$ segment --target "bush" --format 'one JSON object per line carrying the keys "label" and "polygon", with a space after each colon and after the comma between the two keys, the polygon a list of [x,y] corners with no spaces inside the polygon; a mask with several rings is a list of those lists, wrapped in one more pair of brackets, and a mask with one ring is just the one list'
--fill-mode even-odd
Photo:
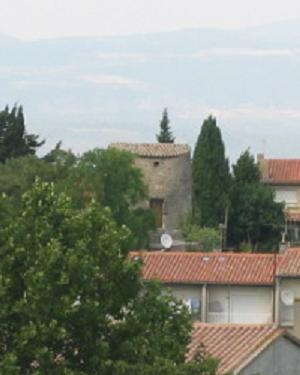
{"label": "bush", "polygon": [[221,242],[221,235],[219,231],[214,228],[202,227],[195,224],[185,223],[182,228],[183,235],[187,241],[195,242],[199,242],[199,250],[210,251],[220,248]]}

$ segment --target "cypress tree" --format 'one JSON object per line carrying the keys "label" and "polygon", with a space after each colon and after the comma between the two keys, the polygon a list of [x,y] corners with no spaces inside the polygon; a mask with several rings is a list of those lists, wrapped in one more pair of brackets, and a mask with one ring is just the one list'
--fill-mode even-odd
{"label": "cypress tree", "polygon": [[224,222],[225,211],[228,203],[229,180],[230,182],[228,161],[225,157],[225,149],[220,130],[216,124],[216,119],[210,115],[203,123],[196,145],[194,152],[192,165],[193,185],[193,218],[195,223],[202,226],[215,227]]}
{"label": "cypress tree", "polygon": [[35,154],[37,148],[44,144],[44,141],[38,141],[39,136],[34,134],[27,134],[25,127],[25,122],[24,117],[23,110],[22,106],[17,106],[15,105],[10,111],[7,105],[4,110],[0,111],[0,162],[4,162],[10,158],[14,158],[30,154]]}
{"label": "cypress tree", "polygon": [[169,125],[170,122],[168,116],[167,108],[165,108],[163,112],[162,118],[160,124],[160,133],[156,135],[157,141],[160,143],[174,143],[175,139],[175,138],[173,135]]}

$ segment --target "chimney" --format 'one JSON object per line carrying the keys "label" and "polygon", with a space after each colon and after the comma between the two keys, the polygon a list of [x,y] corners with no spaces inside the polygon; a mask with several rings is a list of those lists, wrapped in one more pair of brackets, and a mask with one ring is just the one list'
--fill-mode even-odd
{"label": "chimney", "polygon": [[258,155],[257,153],[257,163],[259,164],[264,161],[264,154],[263,153],[259,153]]}
{"label": "chimney", "polygon": [[287,241],[287,230],[285,230],[285,231],[281,233],[282,237],[281,242],[279,244],[279,252],[280,254],[284,254],[288,249],[290,247],[290,243],[291,242]]}
{"label": "chimney", "polygon": [[264,182],[268,181],[268,160],[264,158],[264,154],[260,153],[258,154],[257,155],[257,161],[258,167],[260,171],[261,176],[261,180]]}
{"label": "chimney", "polygon": [[280,242],[279,247],[279,252],[280,254],[284,254],[288,249],[289,245],[288,247],[289,243],[287,242]]}

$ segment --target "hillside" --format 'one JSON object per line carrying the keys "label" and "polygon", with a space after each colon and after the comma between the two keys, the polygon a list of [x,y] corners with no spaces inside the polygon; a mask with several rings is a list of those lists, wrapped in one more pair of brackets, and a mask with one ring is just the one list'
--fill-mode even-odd
{"label": "hillside", "polygon": [[193,145],[204,116],[211,113],[217,116],[222,129],[229,154],[233,158],[249,145],[253,152],[264,151],[271,155],[300,156],[298,149],[300,110],[300,21],[291,21],[248,29],[232,30],[204,29],[182,30],[173,32],[119,37],[78,37],[25,42],[6,36],[0,36],[0,106],[17,102],[24,104],[29,130],[38,133],[48,140],[48,148],[61,139],[66,147],[72,147],[77,153],[96,146],[104,146],[111,141],[153,141],[163,107],[168,106],[172,125],[178,140]]}

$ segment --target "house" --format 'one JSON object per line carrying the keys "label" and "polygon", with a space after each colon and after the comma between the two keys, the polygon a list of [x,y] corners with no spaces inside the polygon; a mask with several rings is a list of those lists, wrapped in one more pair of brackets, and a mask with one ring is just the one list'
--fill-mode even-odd
{"label": "house", "polygon": [[[277,309],[277,315],[275,318],[275,322],[289,328],[292,333],[298,337],[300,337],[300,248],[290,248],[286,253],[277,256],[276,276],[274,281],[275,283],[275,291],[277,294],[276,301]],[[286,299],[290,299],[290,301],[286,301]]]}
{"label": "house", "polygon": [[191,342],[188,349],[187,359],[191,360],[201,345],[205,348],[206,353],[220,360],[219,373],[231,372],[236,375],[300,375],[300,248],[290,248],[281,254],[174,252],[133,252],[129,255],[135,260],[143,260],[142,278],[146,282],[158,280],[166,286],[173,295],[184,302],[189,308],[194,324]]}
{"label": "house", "polygon": [[144,177],[144,181],[149,190],[149,201],[143,203],[143,207],[150,207],[154,212],[156,220],[156,227],[168,231],[178,228],[180,222],[191,210],[191,190],[192,186],[191,167],[191,151],[189,146],[185,144],[161,143],[113,143],[108,147],[131,152],[136,155],[135,162],[136,166],[142,170]]}
{"label": "house", "polygon": [[195,322],[191,342],[188,349],[188,360],[192,359],[200,345],[203,345],[207,354],[211,356],[219,359],[218,373],[223,374],[229,372],[235,375],[252,375],[256,374],[265,375],[300,375],[300,341],[283,329],[272,325],[242,324],[218,324],[196,323]]}
{"label": "house", "polygon": [[178,252],[147,252],[139,254],[143,260],[143,277],[144,281],[158,280],[165,284],[175,296],[189,304],[194,320],[212,323],[272,323],[274,318],[273,313],[274,285],[274,269],[275,259],[273,254],[244,254],[222,253]]}
{"label": "house", "polygon": [[202,344],[206,353],[220,360],[219,373],[231,372],[236,375],[300,375],[300,248],[289,248],[282,254],[232,253],[171,252],[133,252],[129,255],[136,261],[141,259],[143,263],[142,275],[144,282],[159,280],[176,297],[184,302],[189,308],[194,324],[191,342],[188,349],[187,360],[191,360]]}
{"label": "house", "polygon": [[259,154],[257,157],[258,164],[261,172],[261,181],[273,187],[275,191],[275,200],[278,202],[283,202],[285,206],[285,211],[287,223],[288,240],[294,243],[300,242],[300,159],[266,159],[263,154]]}
{"label": "house", "polygon": [[141,258],[143,262],[143,281],[159,280],[168,288],[174,296],[183,301],[188,305],[194,320],[206,323],[239,324],[272,324],[286,328],[293,334],[300,338],[300,248],[290,248],[283,254],[208,253],[194,252],[135,252],[130,255],[136,259]]}
{"label": "house", "polygon": [[290,248],[281,254],[174,252],[133,252],[129,255],[135,260],[143,260],[142,278],[146,282],[158,280],[166,286],[173,295],[184,302],[189,308],[194,324],[192,338],[188,351],[187,360],[193,357],[200,345],[204,345],[205,350],[210,356],[220,359],[219,373],[231,372],[237,375],[300,375],[300,248]]}

